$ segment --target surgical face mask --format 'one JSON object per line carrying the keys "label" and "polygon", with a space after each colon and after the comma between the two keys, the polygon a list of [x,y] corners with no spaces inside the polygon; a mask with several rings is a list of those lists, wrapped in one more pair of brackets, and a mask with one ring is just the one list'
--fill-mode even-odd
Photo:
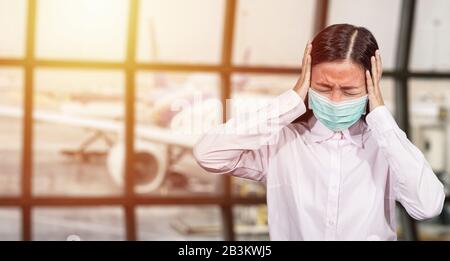
{"label": "surgical face mask", "polygon": [[316,118],[329,129],[335,131],[341,131],[348,128],[360,119],[361,116],[365,114],[368,97],[367,95],[354,99],[346,101],[338,102],[334,102],[330,100],[326,97],[319,94],[311,88],[309,88],[308,97],[309,108],[312,110]]}

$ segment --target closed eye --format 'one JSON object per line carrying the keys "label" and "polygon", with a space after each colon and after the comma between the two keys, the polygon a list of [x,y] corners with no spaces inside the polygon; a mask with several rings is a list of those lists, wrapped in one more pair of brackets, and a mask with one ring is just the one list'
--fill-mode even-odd
{"label": "closed eye", "polygon": [[317,90],[323,92],[327,92],[332,90],[332,86],[326,84],[320,83],[318,83],[316,89]]}
{"label": "closed eye", "polygon": [[354,96],[362,94],[360,93],[362,92],[355,92],[357,93],[353,92],[349,92],[345,91],[344,94],[350,96]]}
{"label": "closed eye", "polygon": [[341,89],[342,90],[344,94],[349,95],[360,95],[362,91],[361,88],[353,86],[342,86]]}

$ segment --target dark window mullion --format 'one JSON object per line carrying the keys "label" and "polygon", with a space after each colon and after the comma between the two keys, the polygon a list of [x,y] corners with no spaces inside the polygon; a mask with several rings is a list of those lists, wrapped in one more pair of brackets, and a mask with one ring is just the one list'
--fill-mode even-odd
{"label": "dark window mullion", "polygon": [[124,207],[125,212],[126,238],[128,240],[136,240],[136,226],[134,185],[133,166],[134,142],[134,134],[135,112],[134,108],[135,94],[135,72],[136,68],[135,63],[137,31],[138,11],[138,0],[130,0],[128,28],[126,66],[125,70],[126,75],[125,94],[125,167],[125,183],[124,181],[125,187],[124,195],[126,203]]}
{"label": "dark window mullion", "polygon": [[28,0],[27,22],[26,35],[25,66],[25,81],[23,108],[23,122],[22,155],[22,161],[21,192],[23,201],[22,208],[22,239],[27,241],[32,239],[32,207],[30,203],[32,195],[32,170],[33,163],[32,158],[33,146],[33,121],[32,117],[33,107],[33,89],[34,76],[35,42],[36,8],[36,0]]}
{"label": "dark window mullion", "polygon": [[[409,64],[411,51],[411,45],[414,22],[415,9],[416,5],[416,0],[403,0],[400,16],[400,26],[398,38],[396,64],[396,70],[399,72],[395,78],[395,93],[396,119],[400,128],[402,128],[408,136],[410,130],[408,101],[409,97],[408,92],[408,83],[410,75],[409,68]],[[401,210],[401,219],[403,224],[405,237],[406,239],[415,241],[418,240],[416,221],[411,217],[407,213],[402,207]]]}
{"label": "dark window mullion", "polygon": [[[222,49],[221,66],[223,69],[231,67],[232,61],[234,30],[237,0],[227,0],[225,8],[223,35],[222,44]],[[233,216],[233,206],[231,196],[232,198],[232,180],[230,176],[222,176],[222,180],[225,203],[221,205],[221,209],[223,225],[223,238],[230,241],[235,240]],[[227,107],[226,101],[230,99],[231,89],[231,72],[228,70],[221,70],[221,96],[223,121],[225,122],[228,118]]]}
{"label": "dark window mullion", "polygon": [[313,25],[314,25],[313,31],[315,35],[316,34],[326,27],[327,21],[328,12],[329,0],[316,0],[315,20]]}

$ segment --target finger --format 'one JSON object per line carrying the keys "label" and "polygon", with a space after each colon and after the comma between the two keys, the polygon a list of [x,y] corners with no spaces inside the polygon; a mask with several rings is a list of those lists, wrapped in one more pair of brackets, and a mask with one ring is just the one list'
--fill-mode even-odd
{"label": "finger", "polygon": [[304,86],[310,87],[311,70],[311,56],[309,53],[307,56],[305,71]]}
{"label": "finger", "polygon": [[305,69],[304,71],[305,65],[306,57],[308,46],[309,43],[307,43],[306,47],[305,45],[304,53],[302,58],[301,71],[300,81],[303,82],[303,80],[305,73]]}
{"label": "finger", "polygon": [[305,75],[305,66],[302,66],[301,70],[301,74],[298,80],[298,83],[301,85],[303,83]]}
{"label": "finger", "polygon": [[382,64],[380,52],[378,49],[376,52],[377,70],[379,79],[381,79],[382,73]]}
{"label": "finger", "polygon": [[372,56],[371,59],[371,63],[372,69],[371,67],[372,75],[371,73],[372,79],[372,80],[374,88],[374,93],[375,95],[378,94],[378,88],[377,90],[378,84],[378,80],[379,80],[375,56]]}
{"label": "finger", "polygon": [[312,45],[310,42],[307,49],[307,51],[306,55],[308,60],[306,62],[306,66],[309,66],[309,71],[311,68],[311,59]]}
{"label": "finger", "polygon": [[312,42],[308,41],[305,47],[303,58],[305,60],[306,60],[306,56],[307,56],[310,50],[311,44],[311,43]]}
{"label": "finger", "polygon": [[373,77],[374,86],[374,90],[375,94],[377,97],[381,97],[381,93],[380,84],[382,70],[381,65],[381,59],[379,50],[377,50],[375,55],[376,65],[377,70],[376,71],[377,75]]}
{"label": "finger", "polygon": [[302,61],[302,68],[305,64],[306,58],[308,53],[308,49],[310,44],[309,41],[308,42],[305,47],[303,56]]}
{"label": "finger", "polygon": [[300,76],[301,82],[303,82],[305,78],[307,62],[307,58],[311,51],[311,46],[310,42],[308,42],[305,48],[304,53],[302,64],[301,73],[301,78]]}
{"label": "finger", "polygon": [[371,59],[371,71],[373,78],[374,83],[376,86],[376,79],[378,79],[378,73],[376,60],[375,56],[372,56]]}

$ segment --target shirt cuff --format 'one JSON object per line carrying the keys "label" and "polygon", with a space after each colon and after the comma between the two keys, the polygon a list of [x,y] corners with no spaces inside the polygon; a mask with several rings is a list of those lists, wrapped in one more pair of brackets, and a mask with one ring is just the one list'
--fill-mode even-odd
{"label": "shirt cuff", "polygon": [[369,127],[376,130],[377,132],[381,133],[398,128],[398,126],[395,120],[386,106],[378,106],[366,116],[366,121]]}

